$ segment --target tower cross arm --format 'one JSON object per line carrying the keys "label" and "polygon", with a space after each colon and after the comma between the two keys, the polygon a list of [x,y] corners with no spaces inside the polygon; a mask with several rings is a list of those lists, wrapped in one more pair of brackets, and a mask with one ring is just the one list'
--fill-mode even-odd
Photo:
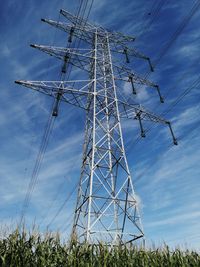
{"label": "tower cross arm", "polygon": [[51,46],[47,46],[41,45],[31,44],[31,47],[35,48],[51,56],[53,56],[57,58],[58,59],[63,61],[63,65],[62,72],[66,72],[66,68],[68,64],[70,64],[79,68],[85,71],[89,72],[90,63],[91,61],[94,57],[94,50],[92,49],[83,49],[71,48],[67,48]]}
{"label": "tower cross arm", "polygon": [[118,100],[120,115],[121,118],[134,119],[138,119],[138,114],[140,114],[141,119],[158,123],[167,124],[168,122],[169,121],[151,112],[146,110],[143,106],[130,104],[124,101]]}
{"label": "tower cross arm", "polygon": [[18,80],[14,82],[21,85],[44,94],[52,97],[57,98],[57,96],[59,96],[59,100],[75,106],[77,106],[85,110],[87,110],[87,102],[89,97],[93,95],[94,94],[86,89],[91,85],[92,82],[84,81],[79,81],[82,85],[81,84],[81,89],[77,89],[73,88],[74,81],[65,82],[61,81],[26,81]]}
{"label": "tower cross arm", "polygon": [[132,77],[133,78],[133,82],[139,84],[146,85],[152,87],[157,87],[158,85],[151,81],[147,79],[142,77],[136,73],[132,71],[132,69],[122,66],[116,65],[118,64],[113,64],[113,68],[116,74],[115,73],[115,78],[116,80],[120,80],[128,82],[130,82],[130,78]]}
{"label": "tower cross arm", "polygon": [[145,85],[149,87],[153,88],[156,90],[159,97],[161,103],[164,103],[164,99],[161,94],[159,86],[153,82],[147,79],[142,77],[134,72],[130,69],[122,66],[123,67],[117,66],[119,65],[114,65],[114,69],[116,74],[115,76],[115,80],[117,80],[131,83],[132,89],[133,89],[133,93],[136,94],[135,85],[136,84]]}
{"label": "tower cross arm", "polygon": [[61,9],[60,12],[61,16],[62,15],[68,20],[75,26],[83,26],[88,28],[89,29],[93,30],[93,31],[99,28],[100,29],[105,30],[100,26],[96,26],[90,23],[81,17],[76,16],[65,10]]}
{"label": "tower cross arm", "polygon": [[70,43],[73,35],[74,36],[82,40],[88,42],[86,43],[92,44],[93,39],[93,35],[95,31],[93,29],[81,26],[82,25],[74,27],[74,25],[72,24],[65,23],[47,19],[42,19],[40,20],[50,25],[63,31],[68,33],[70,37]]}
{"label": "tower cross arm", "polygon": [[[128,48],[135,38],[122,33],[109,30],[101,26],[88,22],[89,11],[86,20],[84,17],[85,7],[81,5],[77,16],[62,9],[60,11],[63,21],[56,21],[48,19],[41,19],[47,24],[61,30],[68,35],[68,41],[67,48],[62,47],[38,45],[34,44],[30,46],[60,60],[62,64],[60,80],[54,81],[34,81],[20,80],[14,81],[18,84],[52,97],[52,116],[58,116],[61,101],[78,107],[86,111],[85,136],[83,150],[82,164],[76,205],[73,223],[72,238],[76,236],[77,242],[98,243],[100,239],[107,244],[112,245],[125,244],[144,237],[144,233],[140,216],[139,207],[126,156],[121,123],[122,118],[129,119],[133,121],[137,121],[140,128],[141,136],[145,137],[146,131],[142,124],[149,123],[162,124],[168,126],[175,145],[178,145],[169,121],[147,110],[140,105],[134,104],[129,96],[124,94],[121,85],[128,81],[134,95],[136,93],[135,84],[151,87],[157,90],[161,102],[163,102],[158,85],[138,75],[122,63],[120,53],[125,53],[126,63],[130,63],[128,55],[147,60],[152,71],[151,59],[132,48]],[[44,136],[46,145],[53,125],[49,121]],[[72,77],[80,77],[70,81],[71,70],[69,64],[85,71],[74,72]],[[42,145],[39,154],[45,152]],[[114,58],[112,52],[116,53]],[[81,50],[79,45],[83,45]]]}
{"label": "tower cross arm", "polygon": [[93,56],[94,50],[92,49],[85,49],[71,48],[57,47],[53,46],[49,46],[41,45],[31,44],[30,46],[48,54],[52,56],[59,57],[57,58],[64,59],[64,57],[72,55],[78,56],[89,59],[91,60],[91,59],[95,57]]}
{"label": "tower cross arm", "polygon": [[124,49],[114,50],[114,51],[119,53],[123,53],[124,55],[125,51],[127,51],[129,56],[133,56],[139,58],[145,59],[149,59],[149,57],[140,52],[134,48],[130,48],[126,46],[124,47],[122,48]]}
{"label": "tower cross arm", "polygon": [[126,56],[126,63],[130,63],[129,56],[132,57],[133,57],[145,60],[148,62],[151,72],[152,71],[153,73],[154,69],[152,63],[150,59],[151,58],[147,56],[140,52],[134,48],[130,48],[124,45],[122,45],[118,50],[117,46],[115,49],[112,49],[112,52],[116,53],[123,54]]}
{"label": "tower cross arm", "polygon": [[89,30],[94,32],[98,31],[99,34],[105,34],[105,33],[109,36],[109,40],[110,42],[114,42],[120,44],[121,44],[124,42],[131,42],[135,40],[135,37],[127,35],[125,35],[119,32],[110,31],[101,26],[90,23],[86,20],[82,18],[76,16],[65,10],[61,9],[60,12],[60,13],[74,25],[74,28],[79,27],[87,28]]}
{"label": "tower cross arm", "polygon": [[144,130],[142,121],[150,121],[156,123],[160,123],[165,125],[169,127],[170,133],[172,137],[174,145],[177,145],[178,143],[173,131],[170,121],[165,119],[151,112],[146,110],[145,108],[140,105],[133,105],[123,101],[118,100],[118,103],[120,115],[121,118],[125,118],[129,119],[138,120],[141,132],[141,137],[145,137],[145,130]]}

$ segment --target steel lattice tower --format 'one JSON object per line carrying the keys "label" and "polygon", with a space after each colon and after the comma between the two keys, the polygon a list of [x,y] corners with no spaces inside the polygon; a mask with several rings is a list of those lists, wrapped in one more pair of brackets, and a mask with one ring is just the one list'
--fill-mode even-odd
{"label": "steel lattice tower", "polygon": [[[142,138],[146,135],[141,121],[145,120],[168,125],[175,145],[177,142],[172,131],[170,122],[147,111],[143,107],[121,97],[117,83],[118,81],[129,82],[135,94],[135,84],[147,85],[156,89],[162,103],[163,99],[158,86],[144,78],[140,77],[131,70],[123,65],[119,65],[112,58],[111,52],[125,55],[128,64],[130,55],[135,57],[147,60],[152,70],[150,59],[133,48],[128,48],[128,43],[134,41],[134,38],[117,32],[111,32],[100,26],[94,25],[61,9],[61,14],[71,22],[69,23],[57,22],[50,20],[41,20],[68,33],[69,48],[35,45],[30,45],[63,61],[62,73],[66,73],[66,66],[70,64],[81,69],[87,73],[88,79],[68,81],[15,81],[20,84],[55,98],[55,105],[52,116],[57,116],[59,102],[63,101],[81,108],[86,111],[85,137],[80,180],[74,218],[72,234],[77,236],[80,242],[86,241],[93,243],[102,240],[108,243],[131,242],[144,236],[139,213],[137,201],[126,157],[123,140],[121,125],[121,119],[126,118],[138,120]],[[71,48],[72,38],[78,38],[87,44],[83,49]]]}

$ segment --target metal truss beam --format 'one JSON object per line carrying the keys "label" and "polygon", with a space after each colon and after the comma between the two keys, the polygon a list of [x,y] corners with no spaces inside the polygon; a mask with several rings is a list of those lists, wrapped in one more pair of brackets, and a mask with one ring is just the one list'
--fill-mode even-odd
{"label": "metal truss beam", "polygon": [[58,116],[58,102],[62,101],[84,109],[86,113],[85,136],[81,172],[73,225],[72,236],[76,236],[80,242],[97,243],[101,240],[109,244],[126,243],[141,240],[144,236],[137,199],[126,156],[121,125],[121,119],[138,120],[142,138],[146,135],[143,125],[143,120],[168,125],[175,145],[177,143],[170,122],[148,111],[140,105],[131,103],[127,100],[121,97],[123,90],[119,89],[117,83],[122,82],[128,82],[132,85],[133,93],[136,93],[134,85],[138,84],[156,88],[162,103],[163,101],[158,85],[138,75],[129,68],[120,65],[113,59],[112,54],[124,54],[128,63],[131,56],[147,60],[152,71],[153,67],[149,58],[133,48],[128,48],[127,43],[134,41],[134,37],[129,36],[116,32],[112,32],[100,26],[92,24],[82,18],[73,15],[65,10],[59,12],[71,23],[58,22],[51,20],[41,19],[47,23],[69,34],[69,43],[73,43],[74,37],[85,41],[84,49],[74,48],[70,44],[68,48],[39,45],[30,46],[57,58],[63,62],[62,72],[66,72],[69,63],[84,71],[88,79],[52,81],[15,81],[19,84],[57,99],[52,116]]}

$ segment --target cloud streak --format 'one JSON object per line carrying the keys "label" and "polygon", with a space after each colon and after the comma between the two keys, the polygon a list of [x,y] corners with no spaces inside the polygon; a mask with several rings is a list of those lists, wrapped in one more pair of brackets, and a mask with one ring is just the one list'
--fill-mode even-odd
{"label": "cloud streak", "polygon": [[[59,80],[60,62],[33,50],[28,47],[29,43],[66,45],[67,35],[40,23],[40,18],[45,17],[57,20],[59,8],[69,9],[75,13],[78,4],[65,2],[60,6],[60,1],[54,1],[50,4],[46,1],[22,1],[18,5],[15,0],[2,3],[0,21],[1,42],[0,59],[1,68],[0,79],[0,143],[1,147],[0,162],[0,181],[2,185],[0,189],[1,201],[1,224],[7,223],[13,220],[18,221],[22,205],[48,116],[52,105],[52,99],[31,90],[18,87],[12,82],[16,79],[39,80]],[[197,223],[199,216],[199,157],[199,92],[197,83],[196,88],[166,115],[167,119],[171,119],[175,132],[180,139],[179,147],[172,147],[169,133],[166,128],[154,127],[147,134],[147,138],[133,145],[139,134],[138,122],[126,121],[122,123],[129,164],[135,183],[137,195],[141,198],[144,226],[148,238],[158,240],[164,236],[170,241],[175,236],[180,237],[188,234],[192,236],[198,230]],[[50,210],[42,226],[43,230],[55,214],[79,178],[80,173],[82,146],[84,138],[84,114],[71,106],[62,104],[60,108],[59,116],[56,120],[55,127],[52,133],[39,176],[26,217],[27,223],[31,225],[34,219],[41,221],[46,209],[51,206]],[[156,92],[149,88],[138,88],[138,95],[132,100],[136,103],[146,104],[147,109],[154,110],[159,114],[168,109],[170,105],[199,75],[198,55],[199,51],[199,34],[197,30],[199,21],[199,13],[197,13],[164,57],[154,72],[147,78],[159,84],[166,99],[165,104],[160,105]],[[89,19],[112,30],[122,31],[133,36],[138,36],[152,17],[148,14],[152,7],[150,1],[95,1]],[[162,9],[157,19],[139,39],[129,45],[136,47],[155,61],[173,32],[192,6],[190,1],[185,0],[180,3],[167,3]],[[73,211],[73,205],[76,198],[75,194],[55,221],[52,231],[61,226],[62,232],[67,226],[66,220]],[[140,62],[132,58],[129,67],[145,76],[147,72],[145,62]],[[82,76],[79,71],[75,69],[70,79],[78,79]],[[120,92],[126,99],[129,84],[125,84]],[[191,246],[198,246],[197,241],[191,239]],[[58,191],[58,195],[52,206],[51,204]],[[146,122],[146,129],[151,126]],[[59,192],[59,187],[64,184]],[[177,243],[172,240],[171,244]],[[184,225],[180,226],[183,221]]]}

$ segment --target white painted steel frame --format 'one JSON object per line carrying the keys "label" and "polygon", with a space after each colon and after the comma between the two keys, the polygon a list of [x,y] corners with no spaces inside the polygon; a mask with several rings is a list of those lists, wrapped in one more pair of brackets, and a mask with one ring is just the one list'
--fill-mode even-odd
{"label": "white painted steel frame", "polygon": [[[71,34],[72,28],[76,37],[81,39],[91,46],[89,49],[78,49],[57,47],[36,45],[31,46],[57,58],[64,61],[64,68],[67,64],[71,64],[85,71],[89,74],[89,79],[85,80],[62,81],[15,81],[17,83],[57,99],[57,107],[59,101],[63,101],[86,110],[86,115],[85,136],[80,180],[74,217],[72,236],[76,236],[80,242],[96,243],[102,241],[112,244],[131,242],[144,237],[144,234],[139,213],[137,201],[125,153],[120,118],[126,118],[134,120],[138,120],[142,135],[146,134],[143,129],[142,120],[146,120],[167,125],[168,125],[175,145],[177,143],[170,122],[146,110],[140,105],[132,104],[125,100],[120,99],[117,92],[116,80],[131,81],[133,87],[136,83],[156,88],[162,103],[162,99],[157,85],[134,73],[129,68],[116,65],[111,56],[111,52],[122,53],[126,51],[127,58],[127,42],[135,40],[134,38],[115,32],[108,31],[100,26],[96,26],[74,16],[67,11],[61,10],[61,14],[67,18],[72,24],[61,23],[50,20],[42,20],[53,26]],[[130,49],[130,55],[148,60],[152,70],[152,67],[149,58],[133,49]],[[119,50],[113,51],[113,45],[119,46]]]}
{"label": "white painted steel frame", "polygon": [[[84,152],[83,165],[80,179],[80,183],[77,203],[74,220],[73,235],[76,235],[80,242],[86,241],[92,243],[98,242],[101,239],[110,243],[116,243],[121,242],[125,243],[144,236],[141,223],[136,199],[124,149],[123,141],[115,82],[112,66],[112,61],[108,35],[102,36],[96,30],[94,41],[94,56],[91,63],[93,76],[93,96],[87,100],[92,101],[93,105],[88,104],[89,107],[87,119],[90,125],[90,133],[92,133],[92,141],[86,130]],[[97,83],[97,79],[103,75],[104,79],[104,99],[102,96],[102,89]],[[97,65],[97,54],[102,56],[102,69]],[[132,222],[126,230],[126,220]],[[100,100],[98,94],[99,90],[101,96]],[[121,169],[122,175],[120,175],[119,169]],[[106,167],[107,171],[103,171]],[[92,145],[90,148],[88,144]]]}

